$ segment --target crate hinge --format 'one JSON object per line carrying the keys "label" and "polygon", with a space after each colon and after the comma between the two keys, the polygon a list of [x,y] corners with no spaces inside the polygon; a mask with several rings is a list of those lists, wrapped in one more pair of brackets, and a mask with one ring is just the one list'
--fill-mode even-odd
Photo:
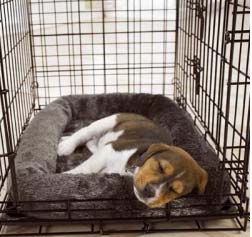
{"label": "crate hinge", "polygon": [[200,63],[200,59],[195,55],[193,59],[186,58],[188,59],[186,60],[188,65],[192,67],[193,67],[193,77],[195,81],[195,87],[196,95],[200,94],[199,93],[200,85],[200,74],[203,70],[205,68],[201,67]]}
{"label": "crate hinge", "polygon": [[200,35],[200,40],[203,40],[204,32],[204,28],[205,20],[204,13],[206,10],[206,6],[204,6],[202,1],[200,0],[193,1],[193,0],[192,1],[188,1],[188,7],[192,10],[196,11],[196,17],[198,17],[200,21],[200,33],[199,37]]}

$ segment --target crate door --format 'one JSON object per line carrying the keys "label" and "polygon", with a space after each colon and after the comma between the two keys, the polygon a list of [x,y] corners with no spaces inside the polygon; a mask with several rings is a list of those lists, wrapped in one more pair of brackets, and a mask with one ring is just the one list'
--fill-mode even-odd
{"label": "crate door", "polygon": [[249,70],[249,22],[250,4],[248,0],[236,0],[228,1],[216,0],[206,1],[202,0],[184,1],[179,2],[178,38],[176,62],[177,62],[175,85],[176,90],[175,95],[177,102],[193,116],[195,123],[205,136],[206,140],[213,146],[220,159],[222,169],[227,169],[229,173],[235,189],[234,194],[238,199],[240,204],[246,199],[247,176],[249,152],[249,83],[250,79]]}

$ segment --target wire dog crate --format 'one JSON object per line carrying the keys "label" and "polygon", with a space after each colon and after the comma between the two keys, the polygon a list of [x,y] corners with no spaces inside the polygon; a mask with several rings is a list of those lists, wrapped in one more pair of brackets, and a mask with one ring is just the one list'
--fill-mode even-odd
{"label": "wire dog crate", "polygon": [[[236,208],[232,214],[221,214],[211,218],[233,219],[233,227],[208,227],[200,221],[211,219],[207,216],[191,216],[178,219],[193,221],[196,226],[191,228],[153,228],[148,224],[148,220],[137,220],[144,224],[142,228],[127,231],[177,231],[193,230],[197,231],[210,230],[246,230],[248,219],[248,202],[247,193],[250,133],[249,118],[249,86],[250,80],[249,67],[250,35],[249,24],[250,4],[249,0],[179,0],[175,1],[157,0],[70,0],[0,0],[0,143],[0,227],[16,224],[21,225],[35,223],[38,227],[31,235],[43,235],[43,225],[51,224],[50,220],[37,221],[16,215],[12,218],[6,218],[6,210],[10,204],[9,194],[16,191],[15,156],[22,134],[35,114],[59,96],[70,94],[94,94],[116,92],[161,94],[170,97],[193,117],[195,124],[206,140],[215,150],[221,162],[221,170],[228,172],[231,181],[230,204]],[[104,233],[115,232],[115,230],[104,230],[102,220],[98,222],[89,222],[91,229],[80,233]],[[72,223],[71,219],[55,223]],[[125,233],[126,229],[121,229],[116,231]],[[14,206],[18,206],[17,199]],[[100,228],[94,227],[98,223]]]}

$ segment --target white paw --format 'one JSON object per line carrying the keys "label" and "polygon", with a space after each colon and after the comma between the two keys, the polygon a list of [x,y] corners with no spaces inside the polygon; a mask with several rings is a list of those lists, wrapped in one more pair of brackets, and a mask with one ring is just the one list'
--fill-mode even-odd
{"label": "white paw", "polygon": [[57,153],[60,156],[66,156],[72,154],[77,146],[76,142],[70,137],[71,138],[65,139],[59,143]]}

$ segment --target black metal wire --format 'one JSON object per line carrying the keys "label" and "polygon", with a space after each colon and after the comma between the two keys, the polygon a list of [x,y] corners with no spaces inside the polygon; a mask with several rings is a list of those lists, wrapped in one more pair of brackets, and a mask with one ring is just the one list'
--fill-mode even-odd
{"label": "black metal wire", "polygon": [[[0,167],[0,192],[1,200],[6,200],[7,196],[7,187],[8,179],[12,178],[12,189],[15,191],[13,196],[16,202],[18,200],[15,173],[15,166],[14,162],[15,152],[20,140],[21,135],[32,114],[34,107],[34,100],[31,88],[33,78],[32,71],[31,45],[30,36],[29,20],[27,8],[27,2],[23,0],[19,0],[17,1],[6,1],[0,3],[0,99],[1,103],[0,110]],[[1,210],[5,208],[5,204],[1,204]]]}
{"label": "black metal wire", "polygon": [[[247,192],[250,132],[249,115],[249,86],[250,82],[249,67],[250,32],[248,23],[250,11],[249,0],[212,1],[192,0],[180,0],[173,6],[165,0],[160,0],[161,4],[158,8],[152,0],[148,10],[143,8],[143,2],[129,1],[121,10],[119,1],[114,1],[114,5],[108,10],[108,4],[112,2],[107,0],[90,1],[90,8],[85,7],[86,2],[79,0],[49,0],[39,1],[17,0],[0,1],[0,163],[0,189],[1,193],[0,208],[0,226],[11,224],[38,225],[37,231],[24,235],[51,235],[44,231],[43,227],[53,223],[91,223],[90,231],[82,231],[73,233],[59,232],[53,234],[115,233],[181,231],[246,230],[248,219],[248,203]],[[10,205],[12,213],[18,214],[18,206],[24,204],[18,200],[14,160],[15,154],[23,132],[28,125],[31,117],[57,97],[68,94],[93,94],[111,92],[140,92],[159,93],[173,98],[179,105],[190,113],[194,119],[196,127],[204,136],[209,145],[214,147],[219,158],[222,170],[229,173],[231,184],[231,191],[222,195],[228,196],[231,201],[229,205],[235,211],[226,213],[222,211],[217,212],[212,215],[184,216],[177,217],[172,215],[170,205],[165,210],[165,222],[185,220],[195,222],[194,227],[184,229],[176,228],[154,228],[151,223],[160,217],[144,218],[119,218],[124,224],[132,220],[141,224],[140,228],[106,229],[106,219],[73,220],[73,214],[77,212],[116,212],[109,209],[95,210],[91,209],[75,210],[72,203],[90,201],[94,203],[98,200],[50,200],[46,202],[63,203],[65,208],[50,210],[25,210],[29,212],[49,213],[58,212],[67,213],[67,219],[39,220],[31,218],[10,217]],[[233,219],[233,227],[207,227],[202,221],[219,218]],[[9,192],[5,191],[8,179],[12,179],[12,190],[14,202],[9,202]],[[205,207],[199,203],[179,208]],[[222,206],[218,202],[212,208]],[[8,236],[17,236],[20,234],[11,234]],[[35,204],[42,203],[36,200]]]}

